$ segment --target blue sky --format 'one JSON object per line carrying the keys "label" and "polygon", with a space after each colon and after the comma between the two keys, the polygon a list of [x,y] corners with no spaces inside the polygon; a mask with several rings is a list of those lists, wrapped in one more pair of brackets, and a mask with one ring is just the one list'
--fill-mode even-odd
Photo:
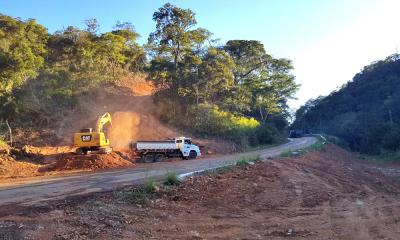
{"label": "blue sky", "polygon": [[[292,60],[295,68],[294,73],[297,82],[303,85],[297,96],[299,100],[288,101],[290,107],[297,108],[310,98],[314,98],[320,95],[326,95],[349,80],[365,66],[373,61],[382,59],[395,52],[396,44],[400,44],[400,25],[397,17],[400,9],[400,1],[396,0],[266,0],[229,1],[218,0],[186,1],[170,1],[170,3],[184,9],[190,8],[196,15],[199,27],[203,27],[213,32],[215,38],[221,38],[222,43],[235,39],[258,40],[263,43],[267,52],[277,58],[287,58]],[[68,26],[84,27],[83,21],[87,19],[96,18],[100,24],[102,32],[110,31],[117,20],[124,22],[132,22],[140,36],[139,43],[145,43],[149,34],[155,30],[155,23],[152,19],[152,14],[167,2],[156,0],[148,1],[126,0],[113,1],[95,0],[67,0],[63,1],[49,0],[1,0],[0,13],[26,20],[30,18],[36,18],[37,22],[47,27],[50,33]]]}

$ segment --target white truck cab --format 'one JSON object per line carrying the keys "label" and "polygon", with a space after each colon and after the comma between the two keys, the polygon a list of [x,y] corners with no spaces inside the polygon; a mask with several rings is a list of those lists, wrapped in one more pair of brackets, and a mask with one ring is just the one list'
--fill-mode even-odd
{"label": "white truck cab", "polygon": [[176,148],[181,150],[183,157],[196,158],[189,155],[193,151],[197,152],[196,153],[196,156],[201,156],[201,153],[198,146],[192,144],[191,138],[181,137],[177,137],[176,139],[175,137]]}

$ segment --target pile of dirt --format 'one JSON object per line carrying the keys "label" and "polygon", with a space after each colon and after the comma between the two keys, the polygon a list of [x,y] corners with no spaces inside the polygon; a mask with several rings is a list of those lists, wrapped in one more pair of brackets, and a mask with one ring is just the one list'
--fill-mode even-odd
{"label": "pile of dirt", "polygon": [[66,146],[52,147],[48,146],[42,147],[36,147],[29,145],[25,145],[22,149],[22,154],[26,156],[48,155],[55,154],[66,153],[74,151],[72,146]]}
{"label": "pile of dirt", "polygon": [[29,162],[25,162],[24,160],[18,161],[13,158],[10,156],[5,154],[1,154],[0,157],[0,179],[17,178],[29,177],[36,176],[40,176],[44,174],[38,171],[45,165],[39,164],[37,164]]}
{"label": "pile of dirt", "polygon": [[11,150],[11,147],[7,144],[3,142],[1,142],[0,145],[0,154],[10,154]]}
{"label": "pile of dirt", "polygon": [[115,168],[132,166],[136,165],[130,161],[126,160],[116,153],[112,152],[109,154],[104,154],[82,155],[75,155],[71,153],[67,154],[62,154],[59,159],[56,163],[51,169],[53,171],[62,171],[85,170],[94,170]]}

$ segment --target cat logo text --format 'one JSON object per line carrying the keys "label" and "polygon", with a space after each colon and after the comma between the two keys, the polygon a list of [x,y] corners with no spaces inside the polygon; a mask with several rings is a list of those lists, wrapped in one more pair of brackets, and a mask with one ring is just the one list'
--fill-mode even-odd
{"label": "cat logo text", "polygon": [[80,138],[82,138],[82,142],[90,142],[91,141],[91,137],[93,136],[90,135],[84,135]]}

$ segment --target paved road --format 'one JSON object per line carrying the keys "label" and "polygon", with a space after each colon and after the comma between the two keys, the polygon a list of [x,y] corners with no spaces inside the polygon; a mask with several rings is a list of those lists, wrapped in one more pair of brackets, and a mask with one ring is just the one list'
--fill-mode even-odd
{"label": "paved road", "polygon": [[259,155],[263,158],[279,156],[281,152],[291,150],[297,150],[311,145],[317,141],[315,137],[294,139],[288,143],[276,147],[252,152],[230,155],[218,156],[203,158],[199,158],[195,160],[148,164],[126,168],[90,172],[86,172],[53,176],[41,177],[27,179],[14,182],[0,183],[0,206],[23,205],[23,206],[42,205],[49,201],[63,199],[67,197],[83,195],[95,192],[108,191],[126,186],[143,182],[145,178],[162,179],[167,172],[174,171],[181,174],[207,169],[234,163],[239,156],[246,156]]}

